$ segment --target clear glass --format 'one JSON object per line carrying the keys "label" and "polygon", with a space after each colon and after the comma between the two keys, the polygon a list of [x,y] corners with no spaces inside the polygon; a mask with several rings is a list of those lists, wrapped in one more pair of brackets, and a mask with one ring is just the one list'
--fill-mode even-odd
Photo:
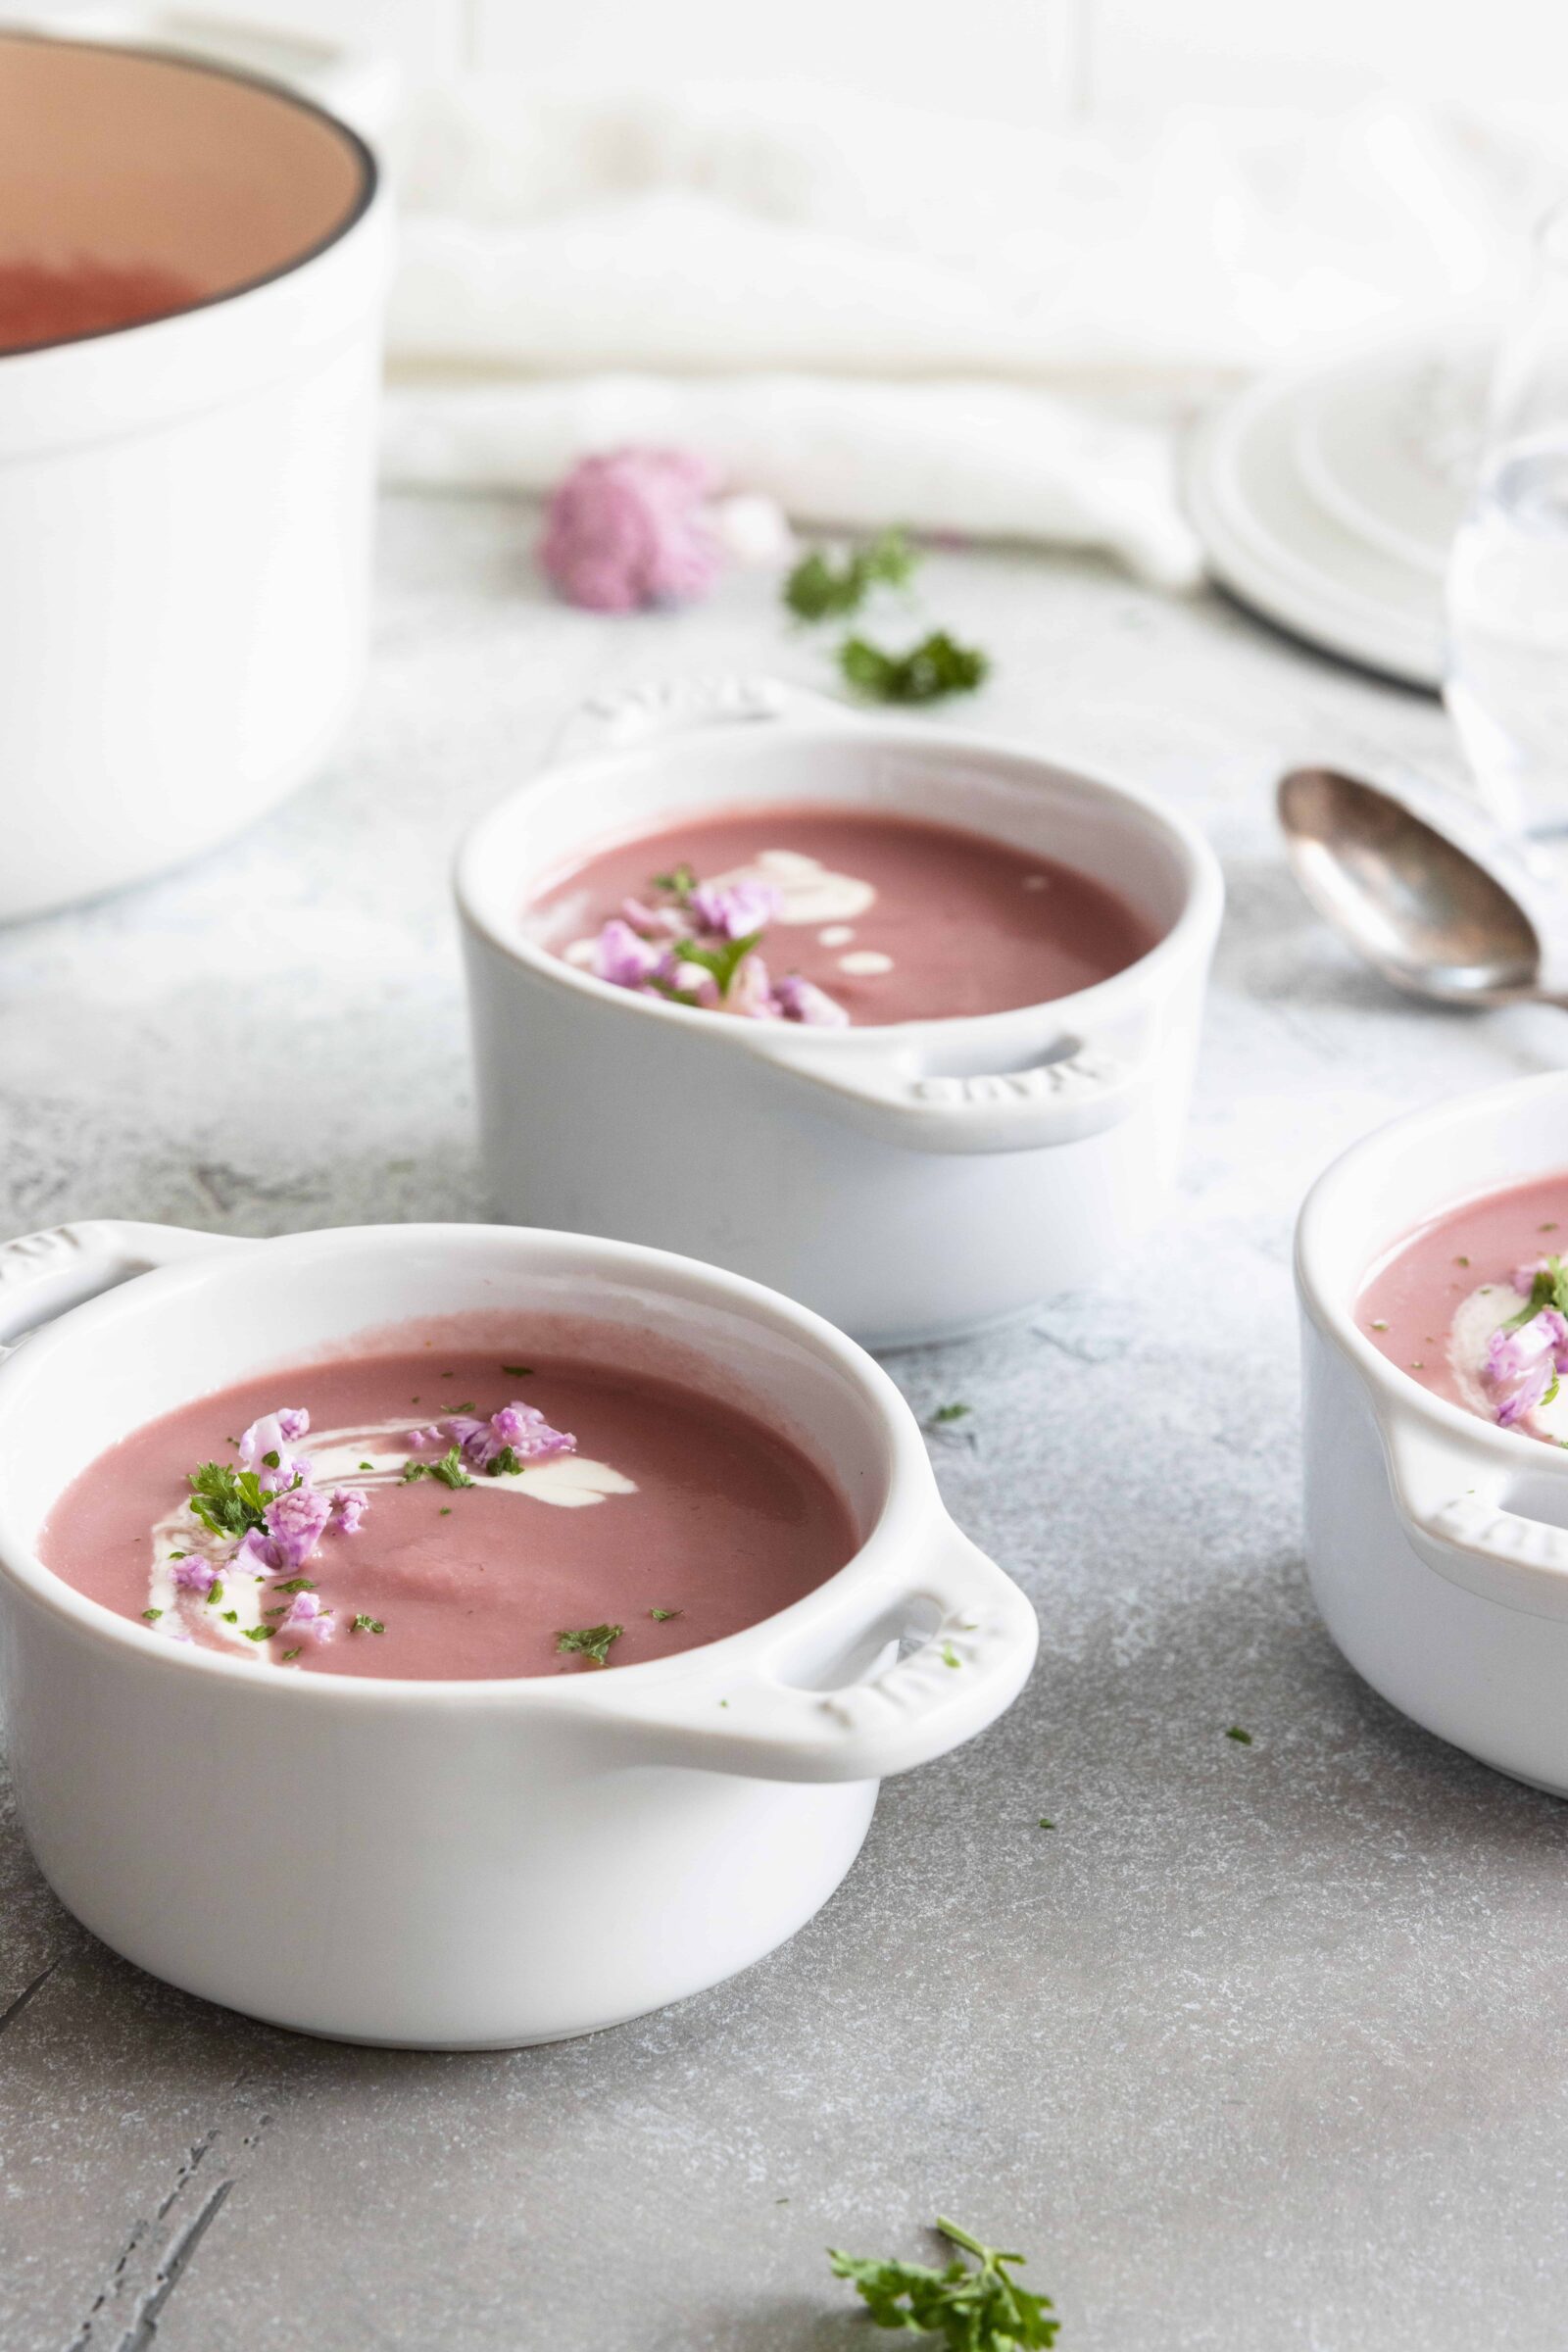
{"label": "clear glass", "polygon": [[1533,285],[1503,343],[1494,374],[1479,470],[1465,516],[1450,551],[1446,579],[1447,647],[1444,696],[1482,795],[1499,820],[1528,835],[1568,832],[1568,205],[1549,215],[1539,233]]}

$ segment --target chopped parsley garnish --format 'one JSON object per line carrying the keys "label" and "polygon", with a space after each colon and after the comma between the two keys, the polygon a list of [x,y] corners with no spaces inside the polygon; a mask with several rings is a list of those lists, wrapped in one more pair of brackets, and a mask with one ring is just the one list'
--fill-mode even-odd
{"label": "chopped parsley garnish", "polygon": [[452,1506],[441,1506],[439,1515],[451,1515]]}
{"label": "chopped parsley garnish", "polygon": [[525,1365],[517,1364],[514,1365],[504,1365],[500,1368],[506,1376],[518,1378],[533,1376],[533,1368]]}
{"label": "chopped parsley garnish", "polygon": [[298,1657],[302,1654],[302,1646],[296,1646],[280,1654],[282,1662],[289,1662]]}
{"label": "chopped parsley garnish", "polygon": [[965,1402],[951,1402],[937,1407],[930,1417],[934,1426],[950,1425],[970,1415],[973,1408]]}
{"label": "chopped parsley garnish", "polygon": [[245,1638],[255,1642],[272,1639],[278,1629],[274,1626],[259,1626],[245,1629]]}
{"label": "chopped parsley garnish", "polygon": [[142,1618],[148,1622],[155,1622],[161,1618],[164,1612],[161,1608],[149,1607],[141,1612]]}
{"label": "chopped parsley garnish", "polygon": [[941,1655],[943,1664],[950,1668],[956,1669],[960,1667],[962,1662],[950,1642],[945,1642],[942,1646]]}
{"label": "chopped parsley garnish", "polygon": [[206,1597],[206,1605],[216,1605],[221,1601],[224,1595],[224,1589],[220,1580],[216,1579]]}
{"label": "chopped parsley garnish", "polygon": [[223,1621],[230,1624],[237,1624],[237,1610],[227,1610],[220,1613]]}
{"label": "chopped parsley garnish", "polygon": [[647,1612],[654,1621],[664,1622],[677,1618],[684,1613],[680,1610],[653,1607]]}
{"label": "chopped parsley garnish", "polygon": [[602,1668],[606,1664],[611,1645],[623,1635],[624,1628],[618,1625],[602,1624],[591,1628],[561,1632],[558,1637],[558,1653],[572,1653],[585,1655]]}
{"label": "chopped parsley garnish", "polygon": [[442,1458],[429,1466],[429,1475],[453,1491],[473,1486],[475,1482],[463,1468],[462,1455],[455,1442]]}
{"label": "chopped parsley garnish", "polygon": [[273,1469],[279,1468],[281,1459],[278,1449],[271,1449],[263,1458],[265,1466]]}
{"label": "chopped parsley garnish", "polygon": [[1227,1739],[1235,1742],[1243,1744],[1252,1744],[1252,1737],[1249,1732],[1238,1726],[1231,1726],[1226,1733]]}
{"label": "chopped parsley garnish", "polygon": [[1059,2328],[1050,2297],[1025,2291],[1009,2274],[1027,2258],[989,2246],[941,2217],[934,2228],[953,2244],[975,2256],[975,2266],[956,2257],[941,2271],[922,2264],[859,2259],[829,2248],[833,2274],[853,2283],[877,2328],[941,2337],[951,2352],[1032,2352],[1054,2345]]}
{"label": "chopped parsley garnish", "polygon": [[191,1492],[190,1510],[211,1533],[228,1540],[240,1540],[251,1530],[265,1527],[264,1511],[269,1497],[263,1494],[257,1474],[210,1461],[187,1476]]}
{"label": "chopped parsley garnish", "polygon": [[384,1623],[365,1613],[355,1614],[351,1622],[350,1632],[363,1631],[375,1635],[382,1635],[385,1631]]}
{"label": "chopped parsley garnish", "polygon": [[1376,1331],[1386,1331],[1390,1328],[1387,1319],[1377,1318],[1372,1321],[1371,1328]]}
{"label": "chopped parsley garnish", "polygon": [[1469,1267],[1471,1261],[1469,1255],[1461,1254],[1456,1256],[1454,1262],[1461,1267]]}
{"label": "chopped parsley garnish", "polygon": [[401,1475],[400,1483],[411,1483],[430,1475],[430,1465],[410,1457],[406,1462]]}
{"label": "chopped parsley garnish", "polygon": [[374,1465],[370,1460],[361,1460],[358,1465],[360,1470],[368,1472],[373,1471]]}
{"label": "chopped parsley garnish", "polygon": [[497,1454],[486,1464],[486,1474],[491,1477],[521,1474],[526,1465],[512,1446],[508,1445],[503,1446]]}
{"label": "chopped parsley garnish", "polygon": [[698,885],[698,876],[689,863],[681,861],[671,871],[654,876],[652,880],[654,889],[680,900],[685,900]]}
{"label": "chopped parsley garnish", "polygon": [[990,661],[981,650],[960,646],[948,632],[936,631],[902,655],[892,655],[858,637],[848,638],[838,651],[839,665],[846,682],[864,699],[892,704],[922,705],[977,689],[989,674]]}
{"label": "chopped parsley garnish", "polygon": [[277,1583],[272,1589],[292,1594],[307,1591],[314,1591],[318,1589],[315,1583],[305,1576],[297,1576]]}
{"label": "chopped parsley garnish", "polygon": [[922,559],[899,529],[888,529],[835,566],[819,549],[808,552],[789,573],[782,590],[784,604],[798,618],[812,623],[854,615],[874,586],[906,587]]}

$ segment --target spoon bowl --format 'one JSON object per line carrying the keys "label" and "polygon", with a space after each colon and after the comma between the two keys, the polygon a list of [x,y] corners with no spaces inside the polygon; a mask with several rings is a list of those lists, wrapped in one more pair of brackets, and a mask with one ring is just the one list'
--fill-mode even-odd
{"label": "spoon bowl", "polygon": [[1287,772],[1278,788],[1278,809],[1294,873],[1310,904],[1375,969],[1399,988],[1449,1004],[1494,1005],[1542,996],[1542,939],[1526,908],[1501,879],[1452,838],[1390,793],[1336,769],[1311,767]]}

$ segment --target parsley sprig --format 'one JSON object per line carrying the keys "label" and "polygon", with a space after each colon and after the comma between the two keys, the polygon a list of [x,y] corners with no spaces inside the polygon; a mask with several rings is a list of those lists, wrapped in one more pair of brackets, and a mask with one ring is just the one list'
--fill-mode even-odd
{"label": "parsley sprig", "polygon": [[900,529],[886,529],[862,549],[853,552],[836,567],[820,549],[809,551],[790,572],[782,589],[785,605],[798,618],[812,623],[854,615],[874,586],[906,587],[921,558]]}
{"label": "parsley sprig", "polygon": [[902,655],[889,654],[863,638],[852,635],[839,649],[838,662],[846,682],[864,699],[902,705],[922,705],[978,689],[989,673],[989,659],[981,650],[960,645],[945,630],[936,630]]}
{"label": "parsley sprig", "polygon": [[1008,2274],[1027,2258],[989,2246],[940,2216],[934,2228],[953,2244],[976,2258],[973,2266],[957,2256],[941,2271],[921,2264],[858,2259],[830,2248],[832,2272],[856,2285],[875,2326],[906,2332],[940,2335],[952,2352],[1029,2352],[1054,2345],[1059,2328],[1050,2297],[1025,2291]]}
{"label": "parsley sprig", "polygon": [[241,1540],[252,1528],[264,1528],[267,1496],[262,1490],[257,1472],[238,1470],[231,1465],[209,1461],[188,1475],[193,1515],[213,1534],[228,1540]]}
{"label": "parsley sprig", "polygon": [[1529,1298],[1525,1306],[1500,1327],[1510,1333],[1523,1327],[1545,1308],[1552,1307],[1568,1318],[1568,1267],[1561,1256],[1551,1256],[1535,1272]]}

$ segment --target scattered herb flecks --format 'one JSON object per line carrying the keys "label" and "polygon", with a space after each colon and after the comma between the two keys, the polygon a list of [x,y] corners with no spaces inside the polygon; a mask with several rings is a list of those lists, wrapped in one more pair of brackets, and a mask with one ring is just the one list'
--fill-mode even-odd
{"label": "scattered herb flecks", "polygon": [[652,877],[652,888],[683,902],[698,887],[698,876],[690,864],[682,861],[669,871]]}
{"label": "scattered herb flecks", "polygon": [[1039,1817],[1038,1827],[1043,1830],[1054,1831],[1055,1827],[1054,1822],[1046,1817]]}
{"label": "scattered herb flecks", "polygon": [[405,1462],[399,1483],[413,1483],[431,1474],[429,1465],[412,1457]]}
{"label": "scattered herb flecks", "polygon": [[623,1635],[624,1628],[618,1625],[603,1624],[595,1627],[561,1632],[558,1637],[558,1653],[583,1654],[602,1667],[606,1665],[611,1645]]}
{"label": "scattered herb flecks", "polygon": [[318,1589],[313,1581],[302,1575],[278,1582],[273,1589],[291,1594]]}
{"label": "scattered herb flecks", "polygon": [[365,1613],[359,1613],[352,1618],[350,1628],[351,1632],[365,1631],[374,1635],[383,1635],[386,1629],[383,1622]]}
{"label": "scattered herb flecks", "polygon": [[143,1619],[148,1622],[155,1622],[161,1618],[164,1612],[161,1608],[149,1607],[141,1612]]}
{"label": "scattered herb flecks", "polygon": [[519,1378],[533,1376],[533,1368],[525,1365],[515,1364],[501,1366],[503,1373],[510,1377]]}
{"label": "scattered herb flecks", "polygon": [[526,1466],[511,1445],[502,1446],[496,1454],[485,1466],[487,1475],[493,1478],[505,1475],[520,1475]]}
{"label": "scattered herb flecks", "polygon": [[974,692],[984,681],[990,669],[989,658],[980,650],[959,645],[947,631],[937,630],[900,656],[891,654],[857,636],[847,639],[838,652],[839,666],[847,684],[863,699],[899,705],[925,705],[958,693]]}
{"label": "scattered herb flecks", "polygon": [[253,1642],[258,1642],[272,1639],[278,1629],[274,1626],[258,1626],[245,1629],[245,1638]]}
{"label": "scattered herb flecks", "polygon": [[950,1402],[937,1407],[930,1416],[932,1426],[943,1426],[950,1425],[969,1416],[974,1408],[964,1402]]}
{"label": "scattered herb flecks", "polygon": [[429,1466],[429,1475],[452,1491],[474,1486],[475,1482],[463,1467],[462,1456],[458,1446],[454,1443],[442,1458]]}
{"label": "scattered herb flecks", "polygon": [[679,1610],[657,1607],[651,1607],[648,1613],[653,1620],[660,1622],[664,1622],[680,1617],[683,1612]]}
{"label": "scattered herb flecks", "polygon": [[1252,1735],[1239,1726],[1231,1726],[1226,1733],[1227,1739],[1235,1742],[1243,1744],[1252,1744]]}
{"label": "scattered herb flecks", "polygon": [[302,1646],[296,1646],[280,1654],[281,1662],[289,1662],[299,1657],[302,1653]]}
{"label": "scattered herb flecks", "polygon": [[1032,2352],[1054,2343],[1059,2328],[1050,2296],[1031,2294],[1009,2275],[1026,2257],[991,2247],[941,2217],[935,2229],[954,2245],[976,2257],[973,2266],[958,2257],[940,2270],[922,2264],[858,2259],[829,2248],[833,2274],[854,2283],[876,2327],[909,2333],[940,2336],[952,2352]]}
{"label": "scattered herb flecks", "polygon": [[960,1667],[962,1662],[950,1642],[945,1642],[942,1646],[941,1655],[943,1664],[950,1668],[956,1669]]}

